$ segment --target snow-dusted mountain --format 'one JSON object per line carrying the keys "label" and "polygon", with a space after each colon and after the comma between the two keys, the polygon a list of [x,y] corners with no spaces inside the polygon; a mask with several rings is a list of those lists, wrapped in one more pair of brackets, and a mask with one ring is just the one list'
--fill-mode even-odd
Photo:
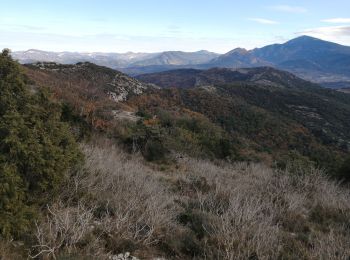
{"label": "snow-dusted mountain", "polygon": [[98,65],[105,66],[113,68],[125,67],[132,63],[140,61],[146,59],[150,59],[160,54],[156,53],[136,53],[132,52],[122,53],[111,53],[93,52],[89,53],[83,52],[51,52],[38,50],[34,49],[29,49],[31,50],[13,52],[12,54],[13,58],[24,64],[28,63],[43,62],[54,62],[64,64],[74,64],[80,62],[91,62]]}
{"label": "snow-dusted mountain", "polygon": [[122,53],[108,53],[94,52],[90,53],[72,52],[51,52],[32,49],[25,51],[18,51],[12,53],[13,58],[24,64],[28,63],[43,62],[54,62],[64,64],[74,64],[78,62],[90,62],[102,66],[113,68],[121,68],[150,65],[188,65],[205,63],[219,56],[219,54],[206,51],[191,52],[171,51],[156,53],[136,53],[132,52]]}

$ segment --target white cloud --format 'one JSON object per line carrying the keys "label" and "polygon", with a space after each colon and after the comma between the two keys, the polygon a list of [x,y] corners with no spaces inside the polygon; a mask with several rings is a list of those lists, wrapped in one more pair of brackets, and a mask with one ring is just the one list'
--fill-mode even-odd
{"label": "white cloud", "polygon": [[350,18],[334,18],[330,19],[326,19],[322,20],[322,22],[333,23],[339,23],[337,24],[344,23],[350,23]]}
{"label": "white cloud", "polygon": [[345,45],[350,45],[350,26],[324,26],[326,27],[321,27],[306,29],[302,31],[297,33],[299,35],[307,35],[325,40],[339,43]]}
{"label": "white cloud", "polygon": [[12,24],[1,23],[0,21],[0,28],[1,30],[14,31],[42,31],[48,28],[40,26],[36,26],[21,24],[16,24],[10,23]]}
{"label": "white cloud", "polygon": [[278,22],[273,20],[261,18],[249,18],[248,20],[256,22],[262,24],[270,24],[268,25],[278,24]]}
{"label": "white cloud", "polygon": [[299,6],[282,5],[281,5],[274,5],[276,6],[271,6],[270,8],[277,11],[292,13],[306,13],[307,11],[307,9]]}
{"label": "white cloud", "polygon": [[342,36],[349,36],[350,38],[350,26],[325,26],[327,27],[322,27],[307,29],[300,33],[309,33],[323,35]]}

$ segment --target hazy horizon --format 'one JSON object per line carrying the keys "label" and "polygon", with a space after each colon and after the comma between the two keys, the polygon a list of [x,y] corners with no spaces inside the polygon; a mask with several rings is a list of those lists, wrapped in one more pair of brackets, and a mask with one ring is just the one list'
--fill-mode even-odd
{"label": "hazy horizon", "polygon": [[208,1],[190,1],[180,0],[175,2],[155,0],[146,1],[136,0],[125,1],[99,0],[64,0],[57,2],[40,0],[34,1],[16,0],[2,3],[3,14],[0,18],[0,48],[9,48],[13,51],[22,51],[30,49],[59,52],[65,51],[72,52],[111,52],[115,53],[140,52],[185,51],[189,52],[203,50],[219,53],[224,53],[238,47],[251,49],[274,43],[282,43],[299,36],[306,35],[350,46],[350,17],[348,13],[350,2],[342,0],[322,2],[314,0],[308,1],[292,0],[280,1],[270,0],[262,2],[257,0],[241,2],[233,2],[228,0]]}

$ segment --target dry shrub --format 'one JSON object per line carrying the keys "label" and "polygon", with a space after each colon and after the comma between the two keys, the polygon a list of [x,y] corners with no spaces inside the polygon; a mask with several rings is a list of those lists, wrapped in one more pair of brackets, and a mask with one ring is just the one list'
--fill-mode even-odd
{"label": "dry shrub", "polygon": [[36,235],[37,241],[37,245],[34,246],[36,253],[32,258],[36,258],[42,255],[56,257],[58,251],[63,248],[69,252],[76,249],[77,244],[90,232],[93,218],[92,209],[85,208],[84,206],[79,204],[77,207],[66,207],[61,204],[56,204],[51,207],[48,207],[48,214],[46,219],[39,224],[37,224],[37,230]]}
{"label": "dry shrub", "polygon": [[344,259],[350,256],[350,197],[349,190],[330,180],[319,169],[308,169],[307,173],[295,175],[287,171],[274,170],[263,165],[242,163],[216,165],[207,161],[180,157],[176,166],[165,172],[158,171],[143,161],[140,155],[126,154],[108,142],[82,146],[86,159],[85,169],[74,175],[62,191],[61,201],[50,206],[47,218],[38,224],[36,254],[55,256],[57,252],[80,253],[99,259],[128,251],[139,257],[148,259],[150,255],[184,259]]}
{"label": "dry shrub", "polygon": [[7,241],[0,239],[0,260],[17,259],[22,259],[23,257],[23,251],[25,250],[23,246],[23,243],[16,243],[12,241]]}
{"label": "dry shrub", "polygon": [[106,234],[123,239],[130,240],[147,245],[156,243],[162,238],[164,230],[170,225],[174,219],[174,213],[172,209],[173,200],[173,196],[167,192],[166,187],[162,186],[157,179],[157,174],[146,168],[140,158],[136,157],[127,158],[127,155],[115,148],[111,148],[106,150],[85,146],[84,150],[88,157],[88,168],[91,173],[81,180],[81,188],[88,190],[91,196],[102,206],[100,225]]}
{"label": "dry shrub", "polygon": [[[260,259],[290,258],[343,259],[350,256],[349,244],[350,240],[350,198],[349,190],[330,180],[318,169],[308,169],[307,174],[296,175],[285,171],[274,170],[259,164],[251,164],[241,163],[233,165],[223,165],[219,166],[203,161],[186,158],[181,163],[185,165],[189,176],[195,175],[206,179],[209,185],[216,187],[205,193],[198,190],[196,194],[200,210],[216,216],[216,218],[212,218],[212,231],[207,233],[207,237],[216,242],[215,253],[209,246],[203,249],[203,255],[217,256],[224,259],[244,259],[255,257]],[[323,222],[318,223],[311,217],[320,205],[332,212],[318,211]],[[224,202],[225,207],[218,208],[218,204]],[[328,246],[319,250],[325,242]],[[320,228],[324,232],[319,232]]]}
{"label": "dry shrub", "polygon": [[323,233],[316,233],[313,239],[314,243],[310,253],[311,258],[316,259],[349,259],[350,253],[350,249],[349,232],[345,235],[340,234],[339,231],[331,230],[330,232],[325,234]]}
{"label": "dry shrub", "polygon": [[110,254],[115,254],[143,249],[158,244],[167,232],[171,232],[174,223],[175,215],[173,207],[173,195],[167,192],[166,188],[159,183],[157,174],[145,166],[140,156],[131,156],[113,146],[103,149],[96,145],[81,145],[86,158],[85,168],[71,177],[61,195],[61,199],[52,206],[48,207],[47,218],[38,225],[37,232],[37,240],[34,256],[42,255],[55,257],[58,251],[64,251],[69,253],[79,251],[94,255],[96,257],[104,257]]}

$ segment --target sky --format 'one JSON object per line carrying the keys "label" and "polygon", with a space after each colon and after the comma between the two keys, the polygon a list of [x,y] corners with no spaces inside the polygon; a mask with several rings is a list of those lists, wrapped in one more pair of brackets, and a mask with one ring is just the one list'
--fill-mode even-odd
{"label": "sky", "polygon": [[0,22],[0,49],[9,48],[13,51],[32,49],[51,51],[108,52],[156,52],[170,50],[192,51],[207,50],[219,53],[224,53],[237,47],[249,49],[275,43],[282,43],[303,34],[350,46],[350,0],[280,0],[247,0],[243,1],[227,0],[47,0],[0,0],[1,11]]}

